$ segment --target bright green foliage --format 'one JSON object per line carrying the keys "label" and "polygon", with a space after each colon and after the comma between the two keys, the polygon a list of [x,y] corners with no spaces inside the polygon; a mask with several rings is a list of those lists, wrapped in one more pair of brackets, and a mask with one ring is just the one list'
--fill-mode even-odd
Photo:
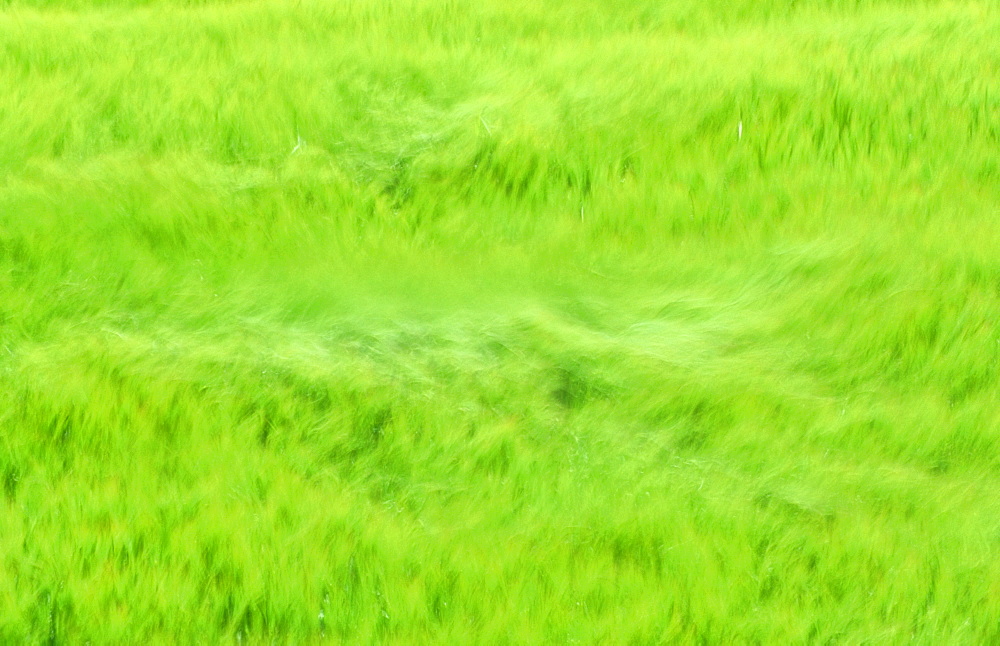
{"label": "bright green foliage", "polygon": [[997,643],[1000,633],[1000,12],[994,1],[891,0],[263,0],[0,0],[0,644],[537,643]]}

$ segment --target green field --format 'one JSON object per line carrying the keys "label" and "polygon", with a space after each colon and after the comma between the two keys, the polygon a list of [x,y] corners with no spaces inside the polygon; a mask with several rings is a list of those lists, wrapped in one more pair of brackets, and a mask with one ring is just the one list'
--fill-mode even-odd
{"label": "green field", "polygon": [[0,0],[0,644],[983,644],[1000,642],[1000,8],[994,1],[839,0]]}

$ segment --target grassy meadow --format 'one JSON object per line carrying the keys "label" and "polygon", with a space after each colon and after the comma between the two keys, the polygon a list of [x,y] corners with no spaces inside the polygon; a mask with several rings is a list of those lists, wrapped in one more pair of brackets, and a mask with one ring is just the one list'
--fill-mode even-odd
{"label": "grassy meadow", "polygon": [[990,0],[245,0],[0,0],[0,644],[980,644],[1000,642],[1000,8]]}

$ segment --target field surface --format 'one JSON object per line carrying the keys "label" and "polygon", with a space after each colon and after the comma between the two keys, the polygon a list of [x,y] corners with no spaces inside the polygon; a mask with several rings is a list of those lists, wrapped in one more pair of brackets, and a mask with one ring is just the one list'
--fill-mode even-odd
{"label": "field surface", "polygon": [[0,0],[0,644],[660,644],[973,644],[1000,642],[1000,7],[990,0],[340,0],[252,1]]}

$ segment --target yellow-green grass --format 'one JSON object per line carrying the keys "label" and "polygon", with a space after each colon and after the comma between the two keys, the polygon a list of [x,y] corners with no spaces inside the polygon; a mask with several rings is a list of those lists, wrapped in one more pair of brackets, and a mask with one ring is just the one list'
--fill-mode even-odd
{"label": "yellow-green grass", "polygon": [[993,2],[698,0],[168,2],[0,1],[0,643],[336,643],[990,643],[1000,640],[1000,14]]}

